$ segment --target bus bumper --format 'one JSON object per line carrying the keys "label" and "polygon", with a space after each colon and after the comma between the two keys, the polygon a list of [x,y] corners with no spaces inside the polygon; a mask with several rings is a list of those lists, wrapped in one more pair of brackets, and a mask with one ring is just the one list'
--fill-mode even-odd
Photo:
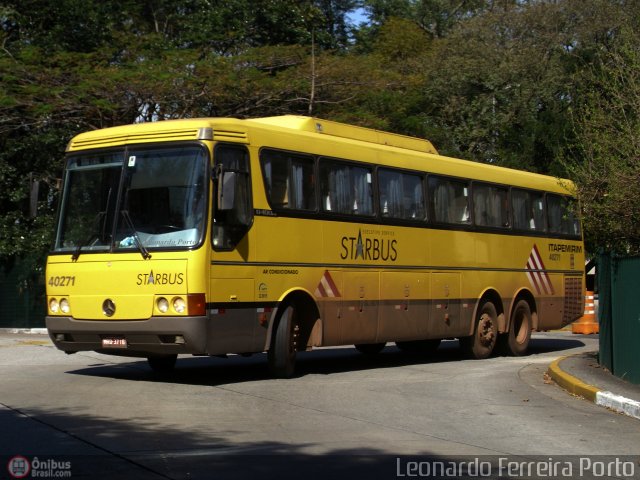
{"label": "bus bumper", "polygon": [[202,354],[206,352],[207,316],[185,317],[152,317],[146,320],[126,321],[111,321],[79,320],[68,317],[60,317],[46,316],[46,325],[51,340],[57,348],[67,353],[73,353],[81,351],[96,351],[101,353],[137,357],[166,354]]}

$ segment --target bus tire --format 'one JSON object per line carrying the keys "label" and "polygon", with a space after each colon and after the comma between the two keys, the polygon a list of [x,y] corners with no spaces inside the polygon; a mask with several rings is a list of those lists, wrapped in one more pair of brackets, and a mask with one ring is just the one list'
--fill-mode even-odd
{"label": "bus tire", "polygon": [[526,300],[522,299],[517,302],[511,316],[511,323],[509,331],[504,337],[504,349],[507,354],[514,356],[521,356],[526,354],[531,337],[532,325],[532,317],[530,305]]}
{"label": "bus tire", "polygon": [[155,373],[160,374],[168,374],[172,372],[175,366],[177,358],[177,354],[171,354],[167,355],[155,355],[147,357],[147,361],[150,367]]}
{"label": "bus tire", "polygon": [[290,378],[294,375],[297,349],[297,340],[299,332],[299,328],[296,322],[296,311],[294,305],[289,305],[283,308],[282,312],[278,317],[272,335],[270,348],[268,352],[268,362],[271,375],[277,378]]}
{"label": "bus tire", "polygon": [[358,344],[354,345],[357,351],[363,354],[368,355],[375,355],[381,352],[385,348],[386,343],[377,343],[373,344]]}
{"label": "bus tire", "polygon": [[460,338],[460,345],[465,353],[471,358],[478,359],[484,359],[489,357],[492,353],[495,347],[498,335],[497,322],[497,312],[493,302],[485,302],[479,309],[473,335],[466,337]]}
{"label": "bus tire", "polygon": [[423,340],[407,341],[402,341],[396,342],[396,346],[401,350],[406,353],[413,354],[421,354],[425,355],[434,353],[438,348],[441,342],[441,339],[427,339]]}

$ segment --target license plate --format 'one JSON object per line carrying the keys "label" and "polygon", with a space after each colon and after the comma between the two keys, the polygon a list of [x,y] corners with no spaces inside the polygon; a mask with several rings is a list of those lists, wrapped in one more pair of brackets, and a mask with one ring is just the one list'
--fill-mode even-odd
{"label": "license plate", "polygon": [[127,342],[126,338],[115,338],[111,337],[113,338],[103,338],[102,341],[102,347],[105,348],[127,348]]}

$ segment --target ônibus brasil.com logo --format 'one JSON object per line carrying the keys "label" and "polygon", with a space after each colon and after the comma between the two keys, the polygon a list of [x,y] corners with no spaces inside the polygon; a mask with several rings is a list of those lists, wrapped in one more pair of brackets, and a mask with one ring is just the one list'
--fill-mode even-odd
{"label": "\u00f4nibus brasil.com logo", "polygon": [[7,466],[9,474],[14,478],[25,478],[29,474],[31,470],[31,466],[29,461],[27,458],[18,455],[10,459]]}
{"label": "\u00f4nibus brasil.com logo", "polygon": [[52,459],[40,460],[36,456],[30,461],[25,456],[17,455],[10,459],[7,465],[8,471],[12,478],[22,479],[27,477],[31,473],[33,477],[50,478],[67,478],[71,477],[71,462],[67,461],[57,461]]}

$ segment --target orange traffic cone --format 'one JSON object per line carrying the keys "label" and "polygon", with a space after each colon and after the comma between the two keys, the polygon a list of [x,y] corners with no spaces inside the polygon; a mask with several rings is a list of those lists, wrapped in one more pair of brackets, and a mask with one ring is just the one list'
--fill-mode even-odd
{"label": "orange traffic cone", "polygon": [[575,334],[590,334],[599,333],[599,325],[595,313],[595,299],[594,292],[590,291],[586,291],[585,300],[585,310],[583,316],[572,324],[572,332]]}

